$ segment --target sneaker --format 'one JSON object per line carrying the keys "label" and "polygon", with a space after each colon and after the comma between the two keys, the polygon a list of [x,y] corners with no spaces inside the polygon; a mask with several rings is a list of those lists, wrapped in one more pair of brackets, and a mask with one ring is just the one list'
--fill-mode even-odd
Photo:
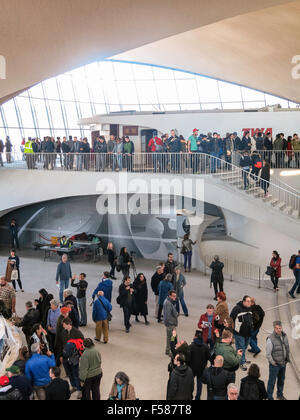
{"label": "sneaker", "polygon": [[189,314],[185,314],[185,317],[189,317]]}
{"label": "sneaker", "polygon": [[261,352],[261,350],[255,353],[254,354],[253,356],[254,358],[258,356]]}
{"label": "sneaker", "polygon": [[295,297],[292,293],[291,295],[291,292],[288,293],[291,298],[294,299],[295,299]]}
{"label": "sneaker", "polygon": [[126,333],[129,333],[131,331],[128,329],[126,329]]}
{"label": "sneaker", "polygon": [[246,370],[247,372],[247,367],[245,365],[241,365],[240,368],[241,370],[245,372]]}
{"label": "sneaker", "polygon": [[247,361],[246,359],[245,364],[251,364],[251,361]]}
{"label": "sneaker", "polygon": [[288,400],[283,396],[280,397],[277,397],[277,400],[284,401]]}
{"label": "sneaker", "polygon": [[248,352],[253,353],[255,353],[253,350],[249,349],[248,348]]}

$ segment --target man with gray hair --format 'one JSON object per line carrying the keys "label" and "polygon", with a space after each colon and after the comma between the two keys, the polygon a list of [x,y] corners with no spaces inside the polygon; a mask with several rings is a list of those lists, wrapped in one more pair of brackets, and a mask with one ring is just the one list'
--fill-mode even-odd
{"label": "man with gray hair", "polygon": [[239,394],[238,387],[234,384],[232,383],[228,385],[227,392],[227,396],[229,401],[234,401],[238,400]]}
{"label": "man with gray hair", "polygon": [[267,358],[269,362],[269,377],[267,389],[268,396],[268,400],[273,400],[273,394],[276,382],[277,380],[277,400],[286,400],[283,394],[285,380],[286,370],[286,366],[290,359],[290,355],[289,342],[287,336],[283,331],[282,327],[282,323],[278,321],[273,322],[274,330],[272,334],[268,337],[267,342],[267,346],[266,350]]}
{"label": "man with gray hair", "polygon": [[54,356],[49,350],[46,355],[40,355],[40,343],[34,343],[31,347],[31,352],[32,356],[27,362],[25,368],[25,375],[31,382],[33,386],[39,400],[46,400],[46,395],[45,390],[47,386],[51,381],[49,374],[49,369],[56,365]]}

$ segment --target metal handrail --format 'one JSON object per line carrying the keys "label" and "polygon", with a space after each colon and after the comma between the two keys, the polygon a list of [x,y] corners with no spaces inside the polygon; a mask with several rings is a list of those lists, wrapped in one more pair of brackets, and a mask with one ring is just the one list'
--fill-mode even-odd
{"label": "metal handrail", "polygon": [[[111,153],[111,154],[106,153],[102,154],[94,153],[79,154],[69,153],[38,153],[24,155],[24,160],[16,160],[6,166],[12,168],[42,169],[52,169],[85,171],[107,171],[122,170],[126,169],[129,172],[144,173],[166,173],[182,175],[194,174],[197,175],[209,175],[226,173],[235,177],[250,177],[255,184],[260,185],[261,181],[260,177],[246,171],[240,167],[214,156],[201,153],[135,153],[131,155]],[[294,191],[281,183],[276,179],[272,179],[272,181],[267,183],[270,193],[273,197],[292,209],[300,211],[300,196],[298,191]]]}

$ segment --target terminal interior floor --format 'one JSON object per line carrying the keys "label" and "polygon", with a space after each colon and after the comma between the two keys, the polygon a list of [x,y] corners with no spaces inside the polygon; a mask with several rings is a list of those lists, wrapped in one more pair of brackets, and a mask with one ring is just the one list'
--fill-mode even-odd
{"label": "terminal interior floor", "polygon": [[[131,322],[133,326],[129,334],[125,334],[122,311],[116,303],[117,292],[121,281],[121,274],[118,275],[118,280],[114,282],[113,302],[113,318],[110,328],[109,344],[95,344],[102,356],[104,374],[101,386],[101,399],[107,399],[113,382],[114,376],[119,370],[127,373],[136,389],[137,397],[141,399],[165,400],[168,375],[167,370],[169,359],[165,354],[165,329],[163,324],[158,324],[154,317],[154,298],[150,285],[152,275],[158,261],[137,260],[137,273],[143,272],[147,278],[149,291],[148,305],[150,326],[146,326],[143,322],[136,324],[133,316]],[[25,312],[24,303],[38,297],[38,290],[44,288],[58,299],[58,289],[55,282],[56,268],[58,263],[56,259],[44,262],[42,253],[29,250],[21,250],[19,254],[21,261],[21,276],[25,293],[17,292],[17,312],[20,317]],[[207,303],[213,303],[213,289],[209,288],[209,278],[195,272],[186,275],[187,283],[185,290],[185,300],[189,309],[190,317],[179,316],[178,338],[191,342],[201,314],[205,312]],[[259,289],[250,284],[225,281],[225,292],[227,293],[230,310],[246,294],[255,297],[258,303],[265,309],[274,307],[274,293],[269,289]],[[100,275],[107,269],[106,258],[102,256],[102,261],[95,263],[72,262],[72,268],[73,274],[86,273],[89,284],[88,296],[90,296],[100,280]],[[287,369],[287,374],[285,388],[285,395],[287,399],[298,399],[300,394],[298,381],[290,364]],[[267,385],[268,375],[268,365],[265,355],[265,348],[267,332],[262,330],[259,336],[259,345],[263,351],[254,361],[261,367],[261,378]],[[91,309],[88,305],[88,312],[89,320],[87,328],[81,328],[84,335],[91,338],[95,336],[94,325],[91,318]],[[265,322],[263,326],[265,330],[272,332],[272,322],[276,319],[276,314],[273,310],[267,312]],[[7,251],[2,248],[0,252],[0,274],[5,273]],[[287,301],[285,284],[280,291],[282,301]],[[239,370],[237,374],[237,384],[246,374]],[[284,330],[289,328],[288,321],[283,319]],[[206,386],[202,394],[202,399],[206,399]],[[296,346],[288,333],[291,346]],[[252,354],[248,353],[248,360],[253,360]]]}

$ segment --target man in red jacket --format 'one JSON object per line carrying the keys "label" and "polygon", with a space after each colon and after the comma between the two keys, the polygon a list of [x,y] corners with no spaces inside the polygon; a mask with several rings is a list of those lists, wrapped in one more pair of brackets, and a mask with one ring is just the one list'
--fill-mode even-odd
{"label": "man in red jacket", "polygon": [[208,345],[212,351],[213,347],[214,348],[215,335],[215,331],[216,329],[214,325],[214,322],[216,317],[215,313],[215,309],[213,305],[208,305],[206,309],[207,309],[206,313],[202,315],[201,314],[200,320],[198,324],[198,328],[203,331],[203,339],[204,343]]}

